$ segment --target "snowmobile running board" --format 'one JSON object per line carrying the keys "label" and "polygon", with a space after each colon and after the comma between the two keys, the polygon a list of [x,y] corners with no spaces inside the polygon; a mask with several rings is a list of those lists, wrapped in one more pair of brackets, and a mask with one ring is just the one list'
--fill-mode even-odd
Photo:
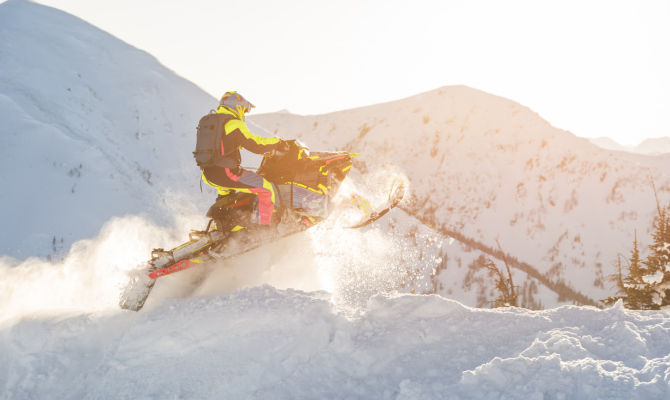
{"label": "snowmobile running board", "polygon": [[[216,260],[224,260],[238,256],[254,250],[262,246],[261,242],[238,251],[219,256],[211,256],[212,251],[205,253],[206,250],[211,247],[214,242],[209,242],[198,248],[198,243],[194,246],[186,246],[190,248],[195,248],[202,251],[194,257],[183,259],[173,264],[159,269],[155,269],[147,275],[154,280],[167,275],[200,265],[205,262]],[[366,220],[355,225],[347,227],[350,229],[357,229],[368,225],[378,220],[390,211],[397,203],[380,211],[372,213]],[[305,228],[283,234],[272,238],[274,240],[279,240],[299,233],[304,231],[309,227],[305,226]],[[219,232],[209,232],[217,235],[223,237],[223,235]],[[196,231],[191,234],[206,233],[208,232]]]}
{"label": "snowmobile running board", "polygon": [[[193,231],[189,236],[191,241],[167,253],[162,249],[155,249],[152,253],[152,261],[156,261],[159,258],[154,258],[154,253],[162,252],[172,256],[172,265],[152,270],[148,275],[150,278],[154,279],[186,269],[197,266],[207,261],[214,260],[223,260],[238,256],[256,249],[261,246],[263,242],[259,241],[255,244],[238,251],[234,251],[229,254],[223,255],[212,256],[207,251],[213,244],[225,238],[224,234],[218,231],[209,232],[211,220],[205,231]],[[387,206],[381,210],[369,214],[365,220],[347,228],[351,229],[358,229],[366,226],[378,220],[385,215],[393,208],[397,206],[404,196],[404,185],[400,184],[394,186],[389,196],[389,202]],[[311,226],[308,225],[300,225],[299,229],[293,231],[289,231],[279,235],[272,235],[271,240],[278,240],[304,231]],[[181,251],[195,255],[194,257],[180,259],[178,255],[174,257],[175,252]],[[210,240],[204,243],[199,238],[206,238]],[[179,259],[181,261],[174,262]]]}

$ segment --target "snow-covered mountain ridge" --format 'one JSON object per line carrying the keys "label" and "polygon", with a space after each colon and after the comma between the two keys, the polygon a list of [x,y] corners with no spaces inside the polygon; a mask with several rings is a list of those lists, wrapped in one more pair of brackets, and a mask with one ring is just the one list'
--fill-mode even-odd
{"label": "snow-covered mountain ridge", "polygon": [[200,195],[198,167],[192,161],[191,149],[194,145],[194,133],[199,117],[216,104],[215,99],[160,64],[154,57],[123,42],[75,17],[55,9],[22,0],[11,0],[0,4],[0,154],[0,182],[2,186],[0,218],[6,228],[0,234],[0,253],[21,258],[63,253],[75,240],[93,236],[107,220],[114,216],[144,213],[163,223],[170,222],[168,205],[184,203],[173,198],[186,197],[188,203],[212,201],[209,197]]}
{"label": "snow-covered mountain ridge", "polygon": [[415,202],[408,206],[419,217],[429,219],[436,226],[459,232],[492,248],[498,239],[505,252],[535,267],[550,279],[563,282],[594,299],[604,298],[614,291],[606,277],[615,272],[614,262],[620,252],[627,256],[636,229],[642,242],[656,212],[655,199],[649,179],[653,177],[661,203],[670,200],[670,156],[651,157],[603,150],[583,139],[551,126],[534,112],[512,101],[462,86],[447,87],[398,101],[324,115],[302,116],[287,114],[268,114],[251,117],[260,125],[282,137],[298,136],[313,148],[336,148],[360,151],[362,161],[358,166],[371,171],[394,168],[408,176]]}

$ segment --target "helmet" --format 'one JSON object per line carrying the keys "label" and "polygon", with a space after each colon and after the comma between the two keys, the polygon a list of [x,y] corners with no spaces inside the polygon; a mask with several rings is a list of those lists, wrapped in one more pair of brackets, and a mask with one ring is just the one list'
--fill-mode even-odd
{"label": "helmet", "polygon": [[238,93],[234,91],[226,92],[222,97],[219,103],[220,106],[224,106],[241,114],[249,112],[255,106]]}

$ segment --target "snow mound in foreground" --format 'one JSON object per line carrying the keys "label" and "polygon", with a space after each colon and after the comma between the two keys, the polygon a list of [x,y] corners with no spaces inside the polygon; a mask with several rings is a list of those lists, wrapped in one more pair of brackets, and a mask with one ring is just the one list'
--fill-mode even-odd
{"label": "snow mound in foreground", "polygon": [[623,309],[620,304],[605,310],[569,306],[538,312],[519,309],[491,310],[474,309],[436,295],[378,295],[371,298],[361,315],[351,319],[336,311],[328,293],[282,290],[266,285],[222,295],[174,301],[144,313],[112,312],[25,319],[0,327],[0,398],[263,398],[286,399],[328,398],[431,399],[458,398],[503,398],[536,399],[604,398],[613,399],[667,398],[670,381],[670,318],[666,312],[634,312]]}

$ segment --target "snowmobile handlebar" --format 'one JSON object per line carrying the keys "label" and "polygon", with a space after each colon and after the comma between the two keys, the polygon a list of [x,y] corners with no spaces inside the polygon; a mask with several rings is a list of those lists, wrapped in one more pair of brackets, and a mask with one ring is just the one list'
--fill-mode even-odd
{"label": "snowmobile handlebar", "polygon": [[268,153],[266,153],[263,155],[271,158],[277,156],[281,157],[286,155],[294,151],[298,156],[299,159],[301,155],[305,154],[309,157],[309,150],[304,144],[300,142],[296,139],[291,140],[282,140],[281,144],[279,149],[275,149]]}

